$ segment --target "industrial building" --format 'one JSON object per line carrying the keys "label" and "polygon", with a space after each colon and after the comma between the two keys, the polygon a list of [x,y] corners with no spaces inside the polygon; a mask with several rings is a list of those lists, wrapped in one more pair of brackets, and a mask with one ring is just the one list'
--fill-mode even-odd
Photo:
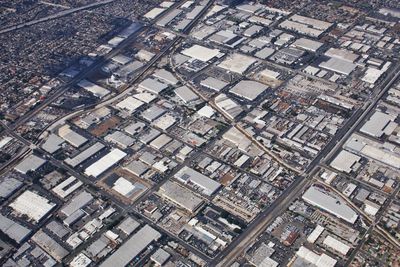
{"label": "industrial building", "polygon": [[344,200],[328,192],[323,189],[316,186],[312,186],[303,194],[302,199],[312,205],[320,208],[352,224],[354,224],[358,217],[357,213],[346,204]]}
{"label": "industrial building", "polygon": [[153,76],[167,83],[172,85],[176,85],[179,81],[172,73],[164,69],[157,69],[153,74]]}
{"label": "industrial building", "polygon": [[349,75],[356,69],[357,65],[344,59],[332,57],[325,61],[319,64],[319,67],[344,75]]}
{"label": "industrial building", "polygon": [[337,262],[338,261],[324,253],[320,255],[314,252],[303,246],[302,245],[296,253],[297,258],[296,259],[291,266],[292,267],[301,267],[311,265],[311,266],[322,267],[335,267]]}
{"label": "industrial building", "polygon": [[135,143],[135,139],[127,135],[120,131],[116,131],[112,133],[111,133],[104,137],[104,140],[111,143],[115,144],[120,147],[120,148],[125,149],[131,146]]}
{"label": "industrial building", "polygon": [[199,96],[192,91],[191,89],[186,86],[182,86],[175,89],[175,93],[183,102],[187,104],[191,102],[195,101],[199,99]]}
{"label": "industrial building", "polygon": [[233,120],[243,112],[243,107],[228,97],[224,94],[219,94],[214,100],[217,107],[224,112],[224,114],[228,116],[229,118]]}
{"label": "industrial building", "polygon": [[72,167],[75,167],[83,163],[91,157],[106,147],[102,144],[103,143],[97,142],[95,143],[72,158],[69,158],[65,159],[65,163],[66,163]]}
{"label": "industrial building", "polygon": [[106,96],[110,93],[110,91],[100,86],[89,81],[85,79],[83,80],[81,80],[77,85],[82,88],[90,92],[95,96],[99,98],[102,98]]}
{"label": "industrial building", "polygon": [[257,62],[258,61],[254,58],[247,56],[235,53],[231,55],[218,65],[220,67],[228,71],[234,72],[240,74],[244,74],[251,66]]}
{"label": "industrial building", "polygon": [[338,170],[346,173],[350,173],[357,170],[359,167],[359,162],[362,158],[352,153],[345,150],[342,150],[329,165]]}
{"label": "industrial building", "polygon": [[202,46],[198,45],[194,45],[189,48],[183,50],[181,53],[186,56],[199,60],[203,62],[207,62],[217,57],[217,56],[221,56],[221,52],[217,49],[212,49]]}
{"label": "industrial building", "polygon": [[46,141],[41,145],[42,149],[51,154],[52,154],[60,150],[64,141],[65,140],[61,138],[55,134],[50,134]]}
{"label": "industrial building", "polygon": [[127,154],[124,152],[118,149],[113,149],[106,155],[85,169],[85,174],[88,176],[92,176],[96,178],[102,174],[104,172],[116,164],[124,158]]}
{"label": "industrial building", "polygon": [[162,185],[159,190],[159,194],[163,197],[167,199],[175,204],[180,207],[190,212],[194,213],[203,203],[203,199],[197,196],[190,190],[182,186],[171,181],[168,181]]}
{"label": "industrial building", "polygon": [[61,198],[63,199],[70,195],[71,194],[76,190],[82,186],[83,184],[82,182],[73,176],[71,176],[53,188],[52,191]]}
{"label": "industrial building", "polygon": [[340,253],[343,255],[347,255],[350,249],[350,247],[342,242],[333,237],[329,235],[324,239],[323,244],[325,245],[331,249]]}
{"label": "industrial building", "polygon": [[207,77],[207,78],[201,81],[200,85],[210,89],[214,90],[218,92],[220,91],[228,85],[228,83],[217,79],[213,77]]}
{"label": "industrial building", "polygon": [[141,101],[131,96],[128,96],[128,97],[118,103],[117,103],[116,107],[122,110],[125,110],[130,112],[131,114],[145,104]]}
{"label": "industrial building", "polygon": [[100,267],[124,267],[135,258],[147,247],[153,242],[161,238],[161,234],[157,231],[151,227],[146,225],[142,228],[135,234],[131,237],[124,243],[109,257],[102,263],[101,262]]}
{"label": "industrial building", "polygon": [[386,133],[390,135],[393,130],[397,127],[397,123],[394,122],[395,119],[394,116],[384,113],[380,111],[375,111],[374,113],[365,124],[361,127],[360,131],[371,136],[378,138],[382,137],[382,135]]}
{"label": "industrial building", "polygon": [[323,45],[323,43],[309,39],[305,38],[298,38],[292,45],[292,46],[303,49],[309,51],[313,52],[317,52]]}
{"label": "industrial building", "polygon": [[254,101],[254,100],[268,89],[269,88],[265,85],[255,81],[247,80],[241,80],[240,82],[236,84],[233,88],[230,89],[230,92],[240,97],[242,97],[250,101]]}
{"label": "industrial building", "polygon": [[165,84],[151,78],[147,78],[138,85],[140,89],[144,90],[157,95],[168,88],[168,85]]}
{"label": "industrial building", "polygon": [[58,243],[51,237],[47,234],[41,230],[37,231],[32,237],[32,241],[33,241],[37,244],[45,251],[56,260],[56,261],[61,262],[63,258],[65,258],[69,253],[69,251],[67,250]]}
{"label": "industrial building", "polygon": [[307,36],[318,38],[330,28],[333,24],[319,20],[294,14],[286,20],[282,22],[279,26],[282,28],[289,30],[295,31],[302,34],[309,35]]}
{"label": "industrial building", "polygon": [[70,125],[66,124],[67,125],[64,125],[58,129],[58,135],[70,144],[75,147],[78,148],[85,144],[88,140],[83,136],[77,133],[73,130],[72,130]]}
{"label": "industrial building", "polygon": [[16,166],[13,168],[17,171],[23,174],[27,174],[30,171],[36,171],[46,163],[46,160],[43,159],[35,155],[32,154],[27,157],[21,162]]}
{"label": "industrial building", "polygon": [[23,186],[23,183],[20,181],[14,178],[10,177],[5,177],[0,183],[0,198],[6,199]]}
{"label": "industrial building", "polygon": [[18,214],[27,216],[28,218],[36,223],[38,223],[55,208],[56,204],[51,202],[46,198],[41,196],[36,193],[29,190],[26,190],[11,203],[8,205]]}
{"label": "industrial building", "polygon": [[7,235],[8,237],[12,239],[16,242],[20,244],[21,243],[28,237],[31,232],[31,230],[12,220],[8,218],[1,214],[0,215],[0,231]]}
{"label": "industrial building", "polygon": [[206,195],[210,196],[218,190],[221,186],[221,184],[196,171],[186,166],[179,171],[174,175],[175,178],[182,182],[186,184],[192,184],[200,188],[201,192]]}

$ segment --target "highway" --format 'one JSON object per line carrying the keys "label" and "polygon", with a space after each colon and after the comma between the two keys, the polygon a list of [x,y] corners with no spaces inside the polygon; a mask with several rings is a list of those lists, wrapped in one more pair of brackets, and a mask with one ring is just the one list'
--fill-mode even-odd
{"label": "highway", "polygon": [[17,30],[37,24],[56,19],[81,11],[93,8],[103,5],[108,4],[115,1],[116,0],[105,0],[101,1],[82,6],[75,8],[68,9],[64,11],[59,12],[55,14],[38,19],[33,20],[26,22],[10,26],[0,29],[0,34],[2,34]]}

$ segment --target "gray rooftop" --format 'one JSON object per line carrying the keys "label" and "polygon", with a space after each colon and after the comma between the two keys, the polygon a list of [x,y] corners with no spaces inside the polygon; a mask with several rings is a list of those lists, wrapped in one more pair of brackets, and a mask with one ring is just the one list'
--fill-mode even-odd
{"label": "gray rooftop", "polygon": [[147,225],[142,228],[135,234],[123,244],[109,257],[99,266],[104,267],[123,267],[125,266],[136,257],[149,245],[154,241],[160,239],[161,235],[158,231]]}
{"label": "gray rooftop", "polygon": [[35,171],[40,168],[40,167],[46,163],[46,160],[43,159],[35,155],[32,154],[27,157],[15,167],[15,170],[19,171],[21,173],[25,174],[30,171]]}

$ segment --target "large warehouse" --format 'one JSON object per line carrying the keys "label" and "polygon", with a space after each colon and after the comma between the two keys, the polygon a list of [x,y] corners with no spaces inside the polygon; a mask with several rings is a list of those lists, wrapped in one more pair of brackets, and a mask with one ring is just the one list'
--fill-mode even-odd
{"label": "large warehouse", "polygon": [[27,190],[14,200],[9,206],[17,213],[21,215],[25,215],[31,220],[37,223],[51,211],[57,205],[51,202],[47,199],[31,191]]}
{"label": "large warehouse", "polygon": [[186,166],[176,173],[174,177],[180,181],[186,184],[187,183],[193,184],[201,189],[203,194],[210,196],[220,188],[221,184],[196,171]]}
{"label": "large warehouse", "polygon": [[91,165],[87,168],[86,167],[85,174],[88,176],[92,176],[96,178],[124,158],[127,154],[124,152],[118,149],[113,149],[106,155]]}
{"label": "large warehouse", "polygon": [[267,86],[261,83],[255,81],[247,80],[242,80],[233,87],[230,91],[232,93],[240,97],[242,97],[250,101],[254,101],[257,97],[267,90],[268,88]]}
{"label": "large warehouse", "polygon": [[327,192],[320,188],[315,186],[311,186],[304,194],[301,198],[312,205],[320,208],[352,224],[354,224],[358,217],[357,213],[352,210],[344,201],[344,200]]}
{"label": "large warehouse", "polygon": [[190,212],[194,212],[202,205],[203,201],[200,197],[196,196],[193,192],[186,188],[180,185],[170,181],[168,181],[160,187],[159,194],[163,197],[169,200],[174,203],[180,207],[185,209]]}

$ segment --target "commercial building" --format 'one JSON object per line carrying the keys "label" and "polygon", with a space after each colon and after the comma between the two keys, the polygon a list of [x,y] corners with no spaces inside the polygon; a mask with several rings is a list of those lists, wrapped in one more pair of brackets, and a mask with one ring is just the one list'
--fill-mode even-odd
{"label": "commercial building", "polygon": [[85,174],[88,176],[92,176],[96,178],[102,174],[104,172],[116,164],[124,158],[127,154],[124,152],[118,149],[113,149],[106,155],[85,169]]}
{"label": "commercial building", "polygon": [[9,205],[14,211],[20,215],[25,215],[31,220],[37,223],[43,218],[47,215],[55,208],[56,204],[51,202],[47,199],[29,190],[27,190],[19,196]]}
{"label": "commercial building", "polygon": [[318,207],[352,224],[354,224],[358,217],[357,213],[346,204],[344,200],[321,188],[314,186],[312,186],[303,194],[302,199],[314,206]]}
{"label": "commercial building", "polygon": [[162,185],[159,190],[159,194],[163,197],[174,203],[178,206],[188,211],[193,213],[203,204],[203,200],[199,197],[195,195],[192,191],[171,181],[168,181]]}
{"label": "commercial building", "polygon": [[196,171],[186,166],[179,171],[174,175],[175,178],[182,182],[186,184],[192,184],[196,186],[197,187],[199,187],[203,194],[210,196],[215,192],[221,187],[221,184]]}
{"label": "commercial building", "polygon": [[142,228],[135,234],[131,237],[124,243],[109,257],[99,266],[102,267],[124,267],[135,258],[147,247],[153,242],[161,238],[161,234],[157,231],[151,227],[146,225]]}

